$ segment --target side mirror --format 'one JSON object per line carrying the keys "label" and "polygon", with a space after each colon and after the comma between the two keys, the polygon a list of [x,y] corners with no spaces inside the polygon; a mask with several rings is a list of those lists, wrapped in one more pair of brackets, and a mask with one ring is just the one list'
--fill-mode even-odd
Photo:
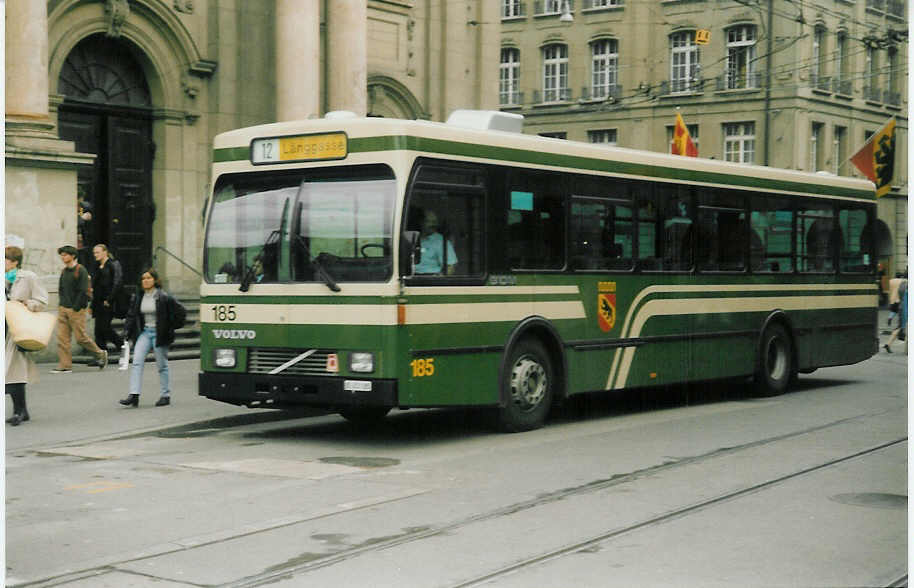
{"label": "side mirror", "polygon": [[409,276],[413,275],[413,267],[421,261],[420,231],[403,231],[400,241],[399,256],[400,274],[404,276]]}

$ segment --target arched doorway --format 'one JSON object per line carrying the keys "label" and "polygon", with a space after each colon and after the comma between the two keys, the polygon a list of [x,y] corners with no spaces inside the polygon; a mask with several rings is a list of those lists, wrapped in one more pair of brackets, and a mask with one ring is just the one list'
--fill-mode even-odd
{"label": "arched doorway", "polygon": [[404,119],[408,120],[421,119],[429,119],[430,115],[422,109],[420,104],[406,86],[394,79],[387,76],[373,75],[368,78],[367,82],[368,104],[368,116]]}
{"label": "arched doorway", "polygon": [[77,192],[78,242],[81,263],[92,266],[91,248],[98,243],[106,243],[122,263],[126,285],[136,285],[139,274],[151,260],[152,228],[155,212],[152,197],[151,173],[154,148],[151,138],[151,104],[149,88],[143,70],[127,44],[97,34],[86,38],[76,45],[67,57],[59,75],[58,92],[65,97],[59,108],[59,133],[62,139],[74,141],[76,151],[96,154],[95,166],[79,170]]}

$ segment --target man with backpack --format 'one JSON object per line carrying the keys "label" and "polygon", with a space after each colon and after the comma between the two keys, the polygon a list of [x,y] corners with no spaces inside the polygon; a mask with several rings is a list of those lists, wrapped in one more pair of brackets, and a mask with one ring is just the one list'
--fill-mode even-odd
{"label": "man with backpack", "polygon": [[75,335],[77,343],[96,356],[98,366],[101,370],[107,365],[108,357],[107,351],[100,348],[87,334],[87,308],[90,302],[89,289],[90,282],[88,270],[77,262],[77,251],[75,247],[67,245],[58,248],[58,253],[64,266],[59,277],[59,302],[57,328],[57,338],[58,366],[50,373],[72,373],[71,333]]}

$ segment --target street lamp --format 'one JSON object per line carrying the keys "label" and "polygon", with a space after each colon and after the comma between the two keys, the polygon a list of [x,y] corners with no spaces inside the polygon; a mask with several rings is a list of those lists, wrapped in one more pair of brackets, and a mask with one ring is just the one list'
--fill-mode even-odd
{"label": "street lamp", "polygon": [[573,22],[574,19],[571,11],[570,4],[570,0],[562,0],[562,13],[559,19],[560,22],[564,22],[568,23]]}

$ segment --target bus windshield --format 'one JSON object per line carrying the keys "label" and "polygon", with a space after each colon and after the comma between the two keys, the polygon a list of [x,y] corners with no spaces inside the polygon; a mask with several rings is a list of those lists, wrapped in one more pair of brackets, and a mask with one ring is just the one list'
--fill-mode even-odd
{"label": "bus windshield", "polygon": [[390,277],[392,268],[392,231],[396,185],[393,173],[386,165],[300,169],[294,171],[229,174],[220,177],[216,185],[208,224],[204,257],[205,280],[211,283],[240,283],[245,290],[250,283],[323,282],[336,291],[336,282],[384,281]]}

